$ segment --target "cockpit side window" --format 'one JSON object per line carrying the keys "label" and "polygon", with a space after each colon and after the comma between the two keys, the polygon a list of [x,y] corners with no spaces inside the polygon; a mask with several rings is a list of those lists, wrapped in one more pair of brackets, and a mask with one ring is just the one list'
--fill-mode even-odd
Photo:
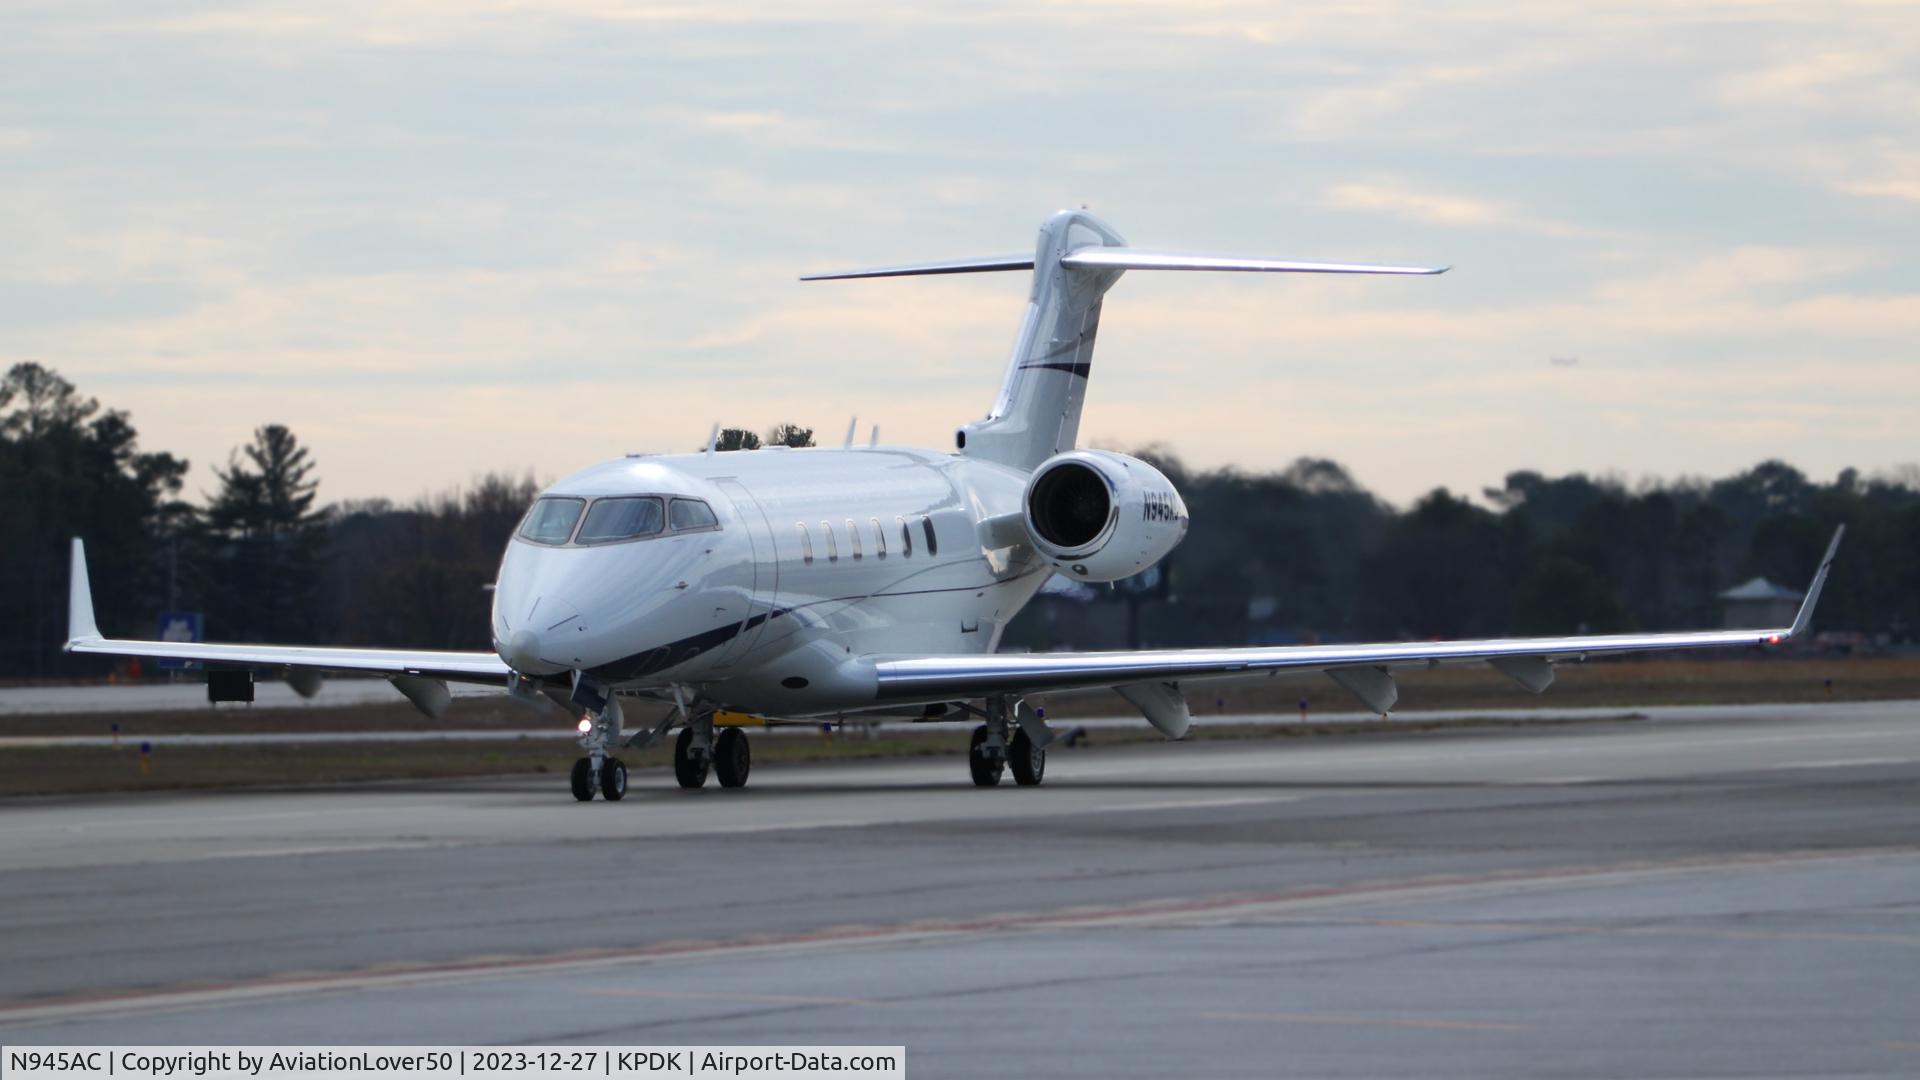
{"label": "cockpit side window", "polygon": [[669,513],[669,523],[674,531],[686,531],[718,528],[717,519],[708,504],[699,500],[676,498],[671,501]]}
{"label": "cockpit side window", "polygon": [[548,497],[537,500],[527,513],[517,534],[521,538],[535,543],[559,546],[568,542],[585,506],[585,500],[577,498],[562,498]]}
{"label": "cockpit side window", "polygon": [[664,526],[663,500],[656,496],[603,498],[594,502],[579,530],[577,542],[582,545],[614,542],[661,533]]}

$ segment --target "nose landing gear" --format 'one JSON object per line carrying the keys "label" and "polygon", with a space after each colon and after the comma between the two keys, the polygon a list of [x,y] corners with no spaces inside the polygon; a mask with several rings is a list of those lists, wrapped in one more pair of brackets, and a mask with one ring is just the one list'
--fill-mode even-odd
{"label": "nose landing gear", "polygon": [[575,762],[570,775],[570,788],[575,799],[582,802],[591,801],[596,792],[609,801],[618,801],[625,796],[627,785],[627,770],[620,760],[607,754],[608,747],[620,739],[623,721],[618,699],[608,694],[600,699],[597,713],[581,721],[581,746],[588,754]]}

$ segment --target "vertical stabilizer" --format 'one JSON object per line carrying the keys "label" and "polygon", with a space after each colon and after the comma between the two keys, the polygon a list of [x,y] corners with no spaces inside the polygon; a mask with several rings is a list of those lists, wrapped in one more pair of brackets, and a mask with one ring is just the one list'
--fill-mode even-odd
{"label": "vertical stabilizer", "polygon": [[963,454],[1028,470],[1054,454],[1075,446],[1104,294],[1125,271],[1106,267],[1071,267],[1062,260],[1077,250],[1125,246],[1125,241],[1106,224],[1084,210],[1066,210],[1052,216],[1040,229],[1028,307],[1008,362],[999,395],[987,417],[962,427],[956,439]]}
{"label": "vertical stabilizer", "polygon": [[986,418],[959,429],[957,447],[964,455],[1031,471],[1052,455],[1075,447],[1104,294],[1126,270],[1393,275],[1435,275],[1446,267],[1307,261],[1130,248],[1109,226],[1083,209],[1057,212],[1042,225],[1034,255],[1008,254],[805,274],[802,281],[905,277],[1032,269],[1033,275],[1028,307],[1007,366],[998,398]]}

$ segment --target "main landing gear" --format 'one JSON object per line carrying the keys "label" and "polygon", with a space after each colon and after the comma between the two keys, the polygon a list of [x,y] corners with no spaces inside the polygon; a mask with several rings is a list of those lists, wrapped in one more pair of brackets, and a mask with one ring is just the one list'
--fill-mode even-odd
{"label": "main landing gear", "polygon": [[676,780],[682,788],[697,789],[705,784],[710,771],[716,775],[722,788],[742,788],[747,782],[751,766],[751,750],[746,732],[736,727],[724,727],[715,736],[711,712],[698,717],[682,731],[675,743],[673,761]]}
{"label": "main landing gear", "polygon": [[[968,758],[969,771],[974,785],[980,787],[996,787],[1009,768],[1018,786],[1037,786],[1044,780],[1047,743],[1051,742],[1051,733],[1026,703],[1010,703],[999,697],[986,702],[986,722],[976,727],[971,736]],[[1009,712],[1014,714],[1018,727],[1009,724]]]}

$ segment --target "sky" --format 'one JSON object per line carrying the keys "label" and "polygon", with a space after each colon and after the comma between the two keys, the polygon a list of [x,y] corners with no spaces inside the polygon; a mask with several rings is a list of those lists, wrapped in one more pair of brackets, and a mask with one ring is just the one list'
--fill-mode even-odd
{"label": "sky", "polygon": [[1108,295],[1081,435],[1084,444],[1169,447],[1193,466],[1279,467],[1302,454],[1332,458],[1396,504],[1439,486],[1474,493],[1518,469],[1641,477],[1722,476],[1778,456],[1823,479],[1850,465],[1871,474],[1920,459],[1920,4],[1776,3],[1053,2],[948,5],[570,0],[182,4],[10,1],[0,23],[0,364],[39,361],[133,419],[144,445],[191,458],[193,493],[258,424],[285,423],[313,449],[326,501],[447,491],[493,469],[553,479],[620,452],[695,450],[715,422],[760,429],[791,419],[837,442],[854,414],[886,442],[950,448],[953,430],[991,405],[1028,289],[1024,274],[799,284],[805,270],[1030,250],[1037,225],[1058,207],[1087,205],[1140,247],[1332,260],[1453,265],[1435,279],[1132,273]]}

